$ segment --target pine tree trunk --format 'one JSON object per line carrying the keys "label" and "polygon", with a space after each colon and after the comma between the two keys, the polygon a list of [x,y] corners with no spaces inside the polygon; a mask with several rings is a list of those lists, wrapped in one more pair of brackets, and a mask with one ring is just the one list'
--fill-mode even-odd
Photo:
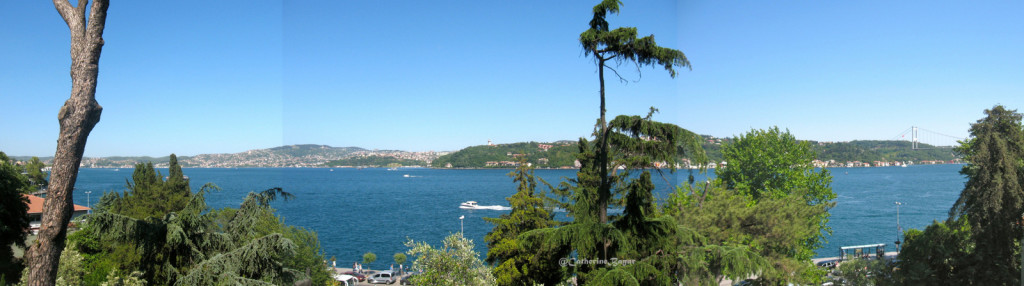
{"label": "pine tree trunk", "polygon": [[598,154],[598,161],[600,168],[600,176],[601,180],[598,192],[599,219],[602,224],[607,223],[607,202],[606,193],[610,192],[608,174],[608,150],[607,133],[606,110],[605,95],[604,68],[605,59],[600,57],[595,50],[595,54],[598,58],[600,86],[600,117],[599,122],[600,126],[598,144],[600,144]]}
{"label": "pine tree trunk", "polygon": [[96,0],[91,7],[87,24],[85,11],[88,0],[80,0],[75,8],[64,0],[53,0],[55,7],[69,27],[71,36],[71,65],[72,91],[70,97],[58,113],[60,131],[47,198],[43,207],[42,223],[37,241],[29,251],[29,276],[23,278],[30,286],[41,285],[54,285],[61,252],[64,247],[67,227],[73,212],[72,193],[88,136],[95,125],[99,122],[102,108],[95,99],[99,60],[102,47],[104,43],[102,37],[108,4],[108,0]]}

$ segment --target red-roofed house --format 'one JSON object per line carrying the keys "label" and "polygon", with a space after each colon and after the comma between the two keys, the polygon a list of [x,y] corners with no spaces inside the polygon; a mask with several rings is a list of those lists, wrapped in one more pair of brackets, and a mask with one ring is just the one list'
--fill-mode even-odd
{"label": "red-roofed house", "polygon": [[[29,202],[28,205],[29,206],[28,213],[30,221],[30,228],[33,234],[38,234],[41,224],[41,218],[43,210],[43,206],[45,199],[37,196],[25,194],[24,195]],[[82,215],[87,214],[90,208],[78,205],[73,205],[73,210],[72,219],[76,218]]]}

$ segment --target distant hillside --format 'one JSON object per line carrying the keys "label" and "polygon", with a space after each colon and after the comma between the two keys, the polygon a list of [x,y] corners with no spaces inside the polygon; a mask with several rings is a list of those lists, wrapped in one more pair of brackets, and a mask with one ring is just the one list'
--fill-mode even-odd
{"label": "distant hillside", "polygon": [[353,153],[368,150],[357,147],[333,147],[325,145],[301,144],[303,145],[292,145],[263,149],[250,150],[245,152],[229,154],[205,154],[193,156],[181,164],[185,167],[318,167],[329,161],[345,158]]}
{"label": "distant hillside", "polygon": [[[919,149],[911,149],[911,142],[905,141],[881,140],[857,140],[848,142],[826,142],[808,141],[819,160],[826,161],[833,160],[837,162],[858,161],[864,162],[883,161],[912,161],[916,162],[937,160],[946,161],[955,159],[952,148],[943,148],[921,143],[919,143]],[[732,138],[718,138],[702,134],[704,141],[702,145],[711,161],[718,162],[723,161],[721,150],[722,145],[730,143]]]}
{"label": "distant hillside", "polygon": [[331,167],[389,167],[412,166],[427,166],[428,162],[420,160],[404,159],[389,156],[375,155],[370,155],[366,156],[355,156],[343,159],[329,161],[324,165]]}
{"label": "distant hillside", "polygon": [[529,142],[506,144],[473,146],[439,157],[430,164],[436,168],[507,168],[511,167],[522,158],[537,167],[544,168],[574,167],[575,156],[578,150],[574,141],[560,141],[552,143]]}
{"label": "distant hillside", "polygon": [[824,161],[833,160],[838,162],[855,161],[869,162],[876,161],[911,161],[934,160],[949,161],[955,158],[952,148],[941,148],[926,144],[919,143],[918,149],[911,149],[911,142],[905,141],[894,141],[865,140],[847,142],[811,144],[818,155],[819,159]]}

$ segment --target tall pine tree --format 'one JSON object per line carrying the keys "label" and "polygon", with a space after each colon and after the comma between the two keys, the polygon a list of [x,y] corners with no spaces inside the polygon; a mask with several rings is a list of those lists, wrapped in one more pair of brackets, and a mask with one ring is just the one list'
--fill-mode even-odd
{"label": "tall pine tree", "polygon": [[968,178],[963,190],[950,212],[951,218],[965,215],[969,223],[975,245],[974,255],[976,259],[978,272],[975,278],[979,285],[1015,285],[1020,283],[1020,263],[1015,254],[1024,228],[1021,224],[1024,213],[1024,165],[1021,160],[1024,156],[1024,131],[1022,131],[1022,115],[1014,110],[1008,110],[998,105],[989,110],[985,110],[986,117],[977,121],[970,129],[971,138],[965,141],[956,149],[968,164],[960,172]]}

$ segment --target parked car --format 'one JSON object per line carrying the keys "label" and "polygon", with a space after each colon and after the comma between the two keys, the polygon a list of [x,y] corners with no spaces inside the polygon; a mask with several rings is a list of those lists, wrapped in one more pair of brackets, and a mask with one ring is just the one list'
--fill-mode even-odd
{"label": "parked car", "polygon": [[348,271],[341,274],[351,275],[358,279],[358,281],[365,281],[366,279],[366,275],[352,271]]}
{"label": "parked car", "polygon": [[835,269],[838,265],[839,260],[827,260],[819,262],[818,261],[817,266],[820,267],[830,269]]}
{"label": "parked car", "polygon": [[342,283],[339,285],[348,286],[354,286],[359,281],[355,276],[344,274],[335,274],[334,279]]}
{"label": "parked car", "polygon": [[367,282],[373,284],[378,284],[382,283],[387,284],[391,284],[395,282],[397,277],[392,271],[386,270],[375,274],[368,278],[367,277]]}

